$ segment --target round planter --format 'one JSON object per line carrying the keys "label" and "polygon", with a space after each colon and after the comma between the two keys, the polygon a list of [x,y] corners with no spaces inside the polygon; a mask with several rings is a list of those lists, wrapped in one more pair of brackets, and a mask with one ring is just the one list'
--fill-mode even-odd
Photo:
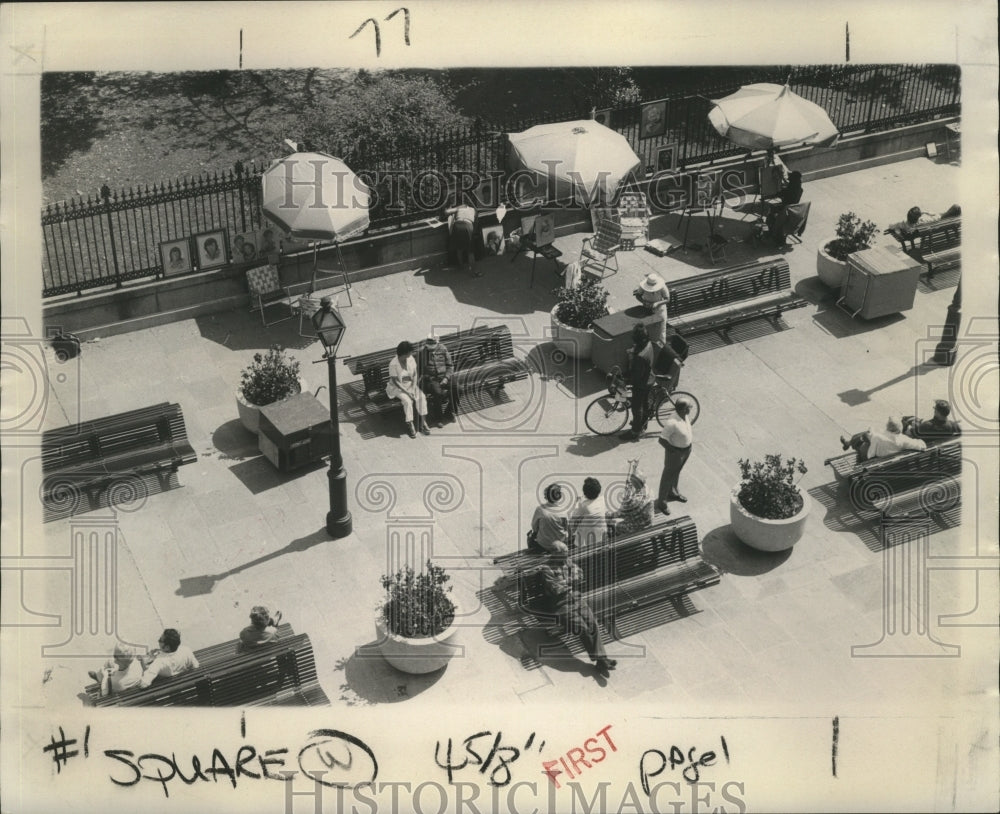
{"label": "round planter", "polygon": [[[417,675],[429,673],[442,669],[456,655],[460,654],[462,647],[454,642],[460,628],[454,621],[451,626],[436,637],[413,639],[400,636],[389,631],[380,607],[375,616],[376,634],[379,650],[388,663],[401,672]],[[456,610],[455,621],[459,618],[460,612],[458,604],[452,597]]]}
{"label": "round planter", "polygon": [[[591,358],[593,343],[593,329],[581,329],[566,325],[558,320],[556,316],[557,304],[550,312],[550,321],[553,345],[567,355],[585,361]],[[615,309],[608,307],[608,314],[614,313]]]}
{"label": "round planter", "polygon": [[780,520],[770,520],[757,517],[746,510],[738,501],[739,485],[731,493],[730,517],[733,532],[744,543],[758,550],[769,552],[779,552],[790,548],[801,539],[811,507],[811,499],[809,495],[796,487],[803,500],[802,509],[793,517]]}
{"label": "round planter", "polygon": [[847,261],[838,261],[826,252],[826,246],[835,238],[830,238],[820,243],[817,253],[817,273],[821,281],[828,287],[839,290],[842,285],[847,269]]}
{"label": "round planter", "polygon": [[[238,412],[240,420],[244,427],[250,432],[256,436],[259,430],[260,410],[262,406],[269,406],[267,405],[254,405],[244,399],[241,390],[238,388],[236,392],[236,399]],[[294,395],[307,389],[304,378],[300,375],[299,380],[299,388]]]}

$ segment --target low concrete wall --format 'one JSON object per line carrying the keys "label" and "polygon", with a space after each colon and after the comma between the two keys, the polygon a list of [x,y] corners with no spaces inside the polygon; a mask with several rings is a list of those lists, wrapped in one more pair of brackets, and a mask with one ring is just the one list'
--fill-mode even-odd
{"label": "low concrete wall", "polygon": [[[98,290],[79,296],[71,295],[44,301],[43,316],[46,329],[57,326],[85,338],[114,335],[224,310],[250,307],[245,278],[246,266],[235,266],[224,269],[155,281],[129,284],[120,289]],[[957,119],[942,119],[882,132],[843,139],[831,149],[803,148],[781,152],[784,162],[792,169],[799,170],[807,181],[924,155],[927,142],[935,142],[940,156],[946,153],[948,133],[944,127]],[[319,252],[319,265],[322,270],[338,272],[342,262],[352,282],[447,262],[447,226],[433,219],[407,228],[347,242],[337,250],[331,246]],[[311,252],[282,257],[279,262],[283,282],[290,286],[309,283],[312,273],[313,257]],[[555,214],[557,236],[590,229],[589,213],[581,210],[558,210]],[[685,174],[707,169],[743,169],[755,181],[760,157],[748,161],[738,158],[686,168]],[[338,277],[320,275],[318,288],[333,286]]]}

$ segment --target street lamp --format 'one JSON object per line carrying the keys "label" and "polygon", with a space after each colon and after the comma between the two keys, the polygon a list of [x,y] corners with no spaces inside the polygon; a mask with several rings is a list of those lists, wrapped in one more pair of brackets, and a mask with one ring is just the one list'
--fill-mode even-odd
{"label": "street lamp", "polygon": [[346,476],[341,453],[340,442],[336,372],[336,352],[346,329],[345,323],[337,310],[333,307],[331,297],[325,297],[321,299],[320,308],[312,317],[312,323],[324,348],[324,359],[327,363],[330,409],[331,444],[330,465],[328,473],[329,485],[329,509],[326,520],[327,531],[335,539],[343,538],[352,532],[352,517],[347,507]]}

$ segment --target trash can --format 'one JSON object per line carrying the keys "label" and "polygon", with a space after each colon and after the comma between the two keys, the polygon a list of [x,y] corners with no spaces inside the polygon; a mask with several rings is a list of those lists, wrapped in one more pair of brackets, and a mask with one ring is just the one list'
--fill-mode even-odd
{"label": "trash can", "polygon": [[624,311],[614,313],[596,320],[593,325],[593,338],[591,360],[596,368],[607,373],[616,365],[624,370],[628,360],[627,351],[633,344],[631,334],[635,324],[644,324],[652,336],[657,336],[660,319],[659,313],[652,313],[643,306],[637,305]]}

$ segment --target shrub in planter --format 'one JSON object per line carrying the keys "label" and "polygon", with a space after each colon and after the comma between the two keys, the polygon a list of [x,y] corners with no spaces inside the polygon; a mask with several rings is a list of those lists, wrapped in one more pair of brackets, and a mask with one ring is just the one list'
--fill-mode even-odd
{"label": "shrub in planter", "polygon": [[565,325],[583,330],[589,330],[595,320],[607,315],[609,311],[607,303],[609,292],[596,280],[586,278],[576,288],[561,288],[554,290],[558,300],[554,314],[557,320]]}
{"label": "shrub in planter", "polygon": [[449,595],[452,587],[445,585],[450,579],[442,567],[433,565],[429,559],[425,570],[418,573],[411,567],[399,570],[393,574],[381,576],[381,584],[388,594],[381,611],[389,631],[399,636],[414,639],[433,637],[445,631],[453,623],[456,607]]}
{"label": "shrub in planter", "polygon": [[877,225],[872,221],[863,221],[853,211],[841,215],[837,225],[835,238],[826,244],[825,249],[830,256],[839,261],[846,261],[848,256],[853,253],[870,247],[874,241],[877,231]]}
{"label": "shrub in planter", "polygon": [[738,494],[739,503],[748,511],[758,517],[765,519],[777,520],[786,519],[793,516],[802,509],[803,500],[800,492],[795,484],[795,473],[805,474],[807,469],[803,461],[793,458],[788,459],[782,464],[780,455],[773,454],[764,456],[764,461],[752,462],[746,459],[740,459],[741,481]]}
{"label": "shrub in planter", "polygon": [[253,358],[253,362],[242,371],[239,392],[243,399],[249,403],[258,406],[265,406],[288,397],[300,391],[299,369],[300,363],[287,357],[280,345],[272,345],[266,354],[256,353]]}

